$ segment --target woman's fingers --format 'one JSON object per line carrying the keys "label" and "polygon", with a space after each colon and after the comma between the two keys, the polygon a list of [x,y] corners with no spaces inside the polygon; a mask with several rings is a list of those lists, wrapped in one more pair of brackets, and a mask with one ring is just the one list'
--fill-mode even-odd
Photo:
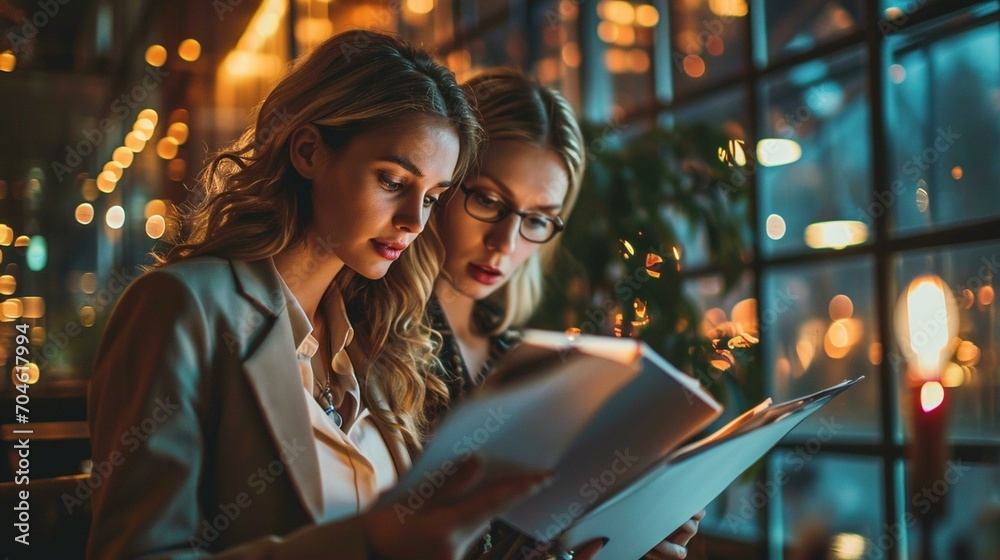
{"label": "woman's fingers", "polygon": [[552,480],[553,474],[549,472],[523,474],[487,483],[480,483],[471,488],[468,495],[455,505],[455,513],[459,519],[466,519],[470,522],[476,523],[489,520],[503,512],[510,507],[545,487]]}
{"label": "woman's fingers", "polygon": [[644,560],[680,560],[686,558],[687,554],[687,549],[683,546],[666,541],[662,541],[644,556]]}
{"label": "woman's fingers", "polygon": [[485,473],[485,460],[479,454],[473,454],[464,460],[459,462],[452,473],[448,473],[451,468],[442,467],[441,473],[446,479],[437,493],[437,500],[449,500],[458,499],[480,483]]}
{"label": "woman's fingers", "polygon": [[666,541],[683,546],[687,546],[690,540],[694,537],[698,530],[701,521],[705,515],[705,510],[702,510],[697,513],[689,520],[667,537]]}
{"label": "woman's fingers", "polygon": [[594,558],[604,545],[605,540],[596,539],[586,543],[574,551],[573,558],[575,560],[591,560]]}

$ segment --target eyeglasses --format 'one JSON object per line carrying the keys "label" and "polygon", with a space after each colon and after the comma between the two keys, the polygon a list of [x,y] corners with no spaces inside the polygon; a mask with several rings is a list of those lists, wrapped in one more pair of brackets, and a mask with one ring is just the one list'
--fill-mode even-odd
{"label": "eyeglasses", "polygon": [[518,211],[513,209],[499,198],[489,192],[469,187],[461,182],[460,187],[465,196],[465,210],[469,215],[478,220],[489,223],[496,223],[501,221],[509,215],[514,214],[520,217],[519,233],[525,240],[535,243],[544,243],[550,240],[565,228],[563,221],[558,217],[550,217],[542,214]]}

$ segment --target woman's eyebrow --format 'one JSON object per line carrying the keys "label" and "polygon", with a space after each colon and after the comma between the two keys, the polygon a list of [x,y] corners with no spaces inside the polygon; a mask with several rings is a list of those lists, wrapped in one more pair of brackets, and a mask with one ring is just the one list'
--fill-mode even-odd
{"label": "woman's eyebrow", "polygon": [[[391,154],[378,158],[376,161],[392,163],[400,166],[419,178],[423,178],[424,174],[421,169],[414,164],[410,159],[404,156],[395,154]],[[451,180],[446,180],[438,183],[435,188],[449,188],[453,185]]]}
{"label": "woman's eyebrow", "polygon": [[[487,178],[496,185],[497,185],[504,195],[508,202],[509,203],[513,198],[511,189],[507,185],[490,174],[480,172],[479,176]],[[562,203],[555,203],[557,204],[543,205],[537,205],[531,210],[537,210],[550,212],[557,211],[562,209]]]}

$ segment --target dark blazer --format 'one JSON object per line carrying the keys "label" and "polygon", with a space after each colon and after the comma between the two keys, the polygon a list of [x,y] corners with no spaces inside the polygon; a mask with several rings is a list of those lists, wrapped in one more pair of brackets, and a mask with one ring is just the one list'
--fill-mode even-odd
{"label": "dark blazer", "polygon": [[[123,294],[105,328],[88,394],[88,411],[94,467],[93,521],[89,536],[88,559],[184,558],[216,553],[221,558],[309,558],[321,556],[352,560],[369,557],[358,517],[316,526],[322,507],[319,465],[296,367],[296,351],[280,279],[270,259],[249,262],[199,257],[153,270],[136,279]],[[399,475],[409,468],[410,457],[397,434],[382,430]],[[356,349],[348,348],[356,365],[361,362]]]}

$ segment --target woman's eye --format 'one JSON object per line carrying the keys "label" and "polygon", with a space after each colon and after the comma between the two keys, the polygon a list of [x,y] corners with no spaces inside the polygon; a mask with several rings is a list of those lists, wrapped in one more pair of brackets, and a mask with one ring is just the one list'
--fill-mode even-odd
{"label": "woman's eye", "polygon": [[476,198],[477,203],[483,206],[489,208],[497,207],[500,203],[499,199],[481,193],[477,193]]}
{"label": "woman's eye", "polygon": [[395,191],[404,187],[403,183],[393,180],[393,178],[387,175],[380,175],[379,180],[383,187],[387,190],[391,191]]}
{"label": "woman's eye", "polygon": [[439,197],[433,196],[426,196],[424,199],[424,207],[427,208],[431,207],[437,204],[439,200]]}
{"label": "woman's eye", "polygon": [[528,226],[532,228],[532,229],[543,230],[547,229],[549,221],[547,218],[540,216],[529,216],[527,219]]}

